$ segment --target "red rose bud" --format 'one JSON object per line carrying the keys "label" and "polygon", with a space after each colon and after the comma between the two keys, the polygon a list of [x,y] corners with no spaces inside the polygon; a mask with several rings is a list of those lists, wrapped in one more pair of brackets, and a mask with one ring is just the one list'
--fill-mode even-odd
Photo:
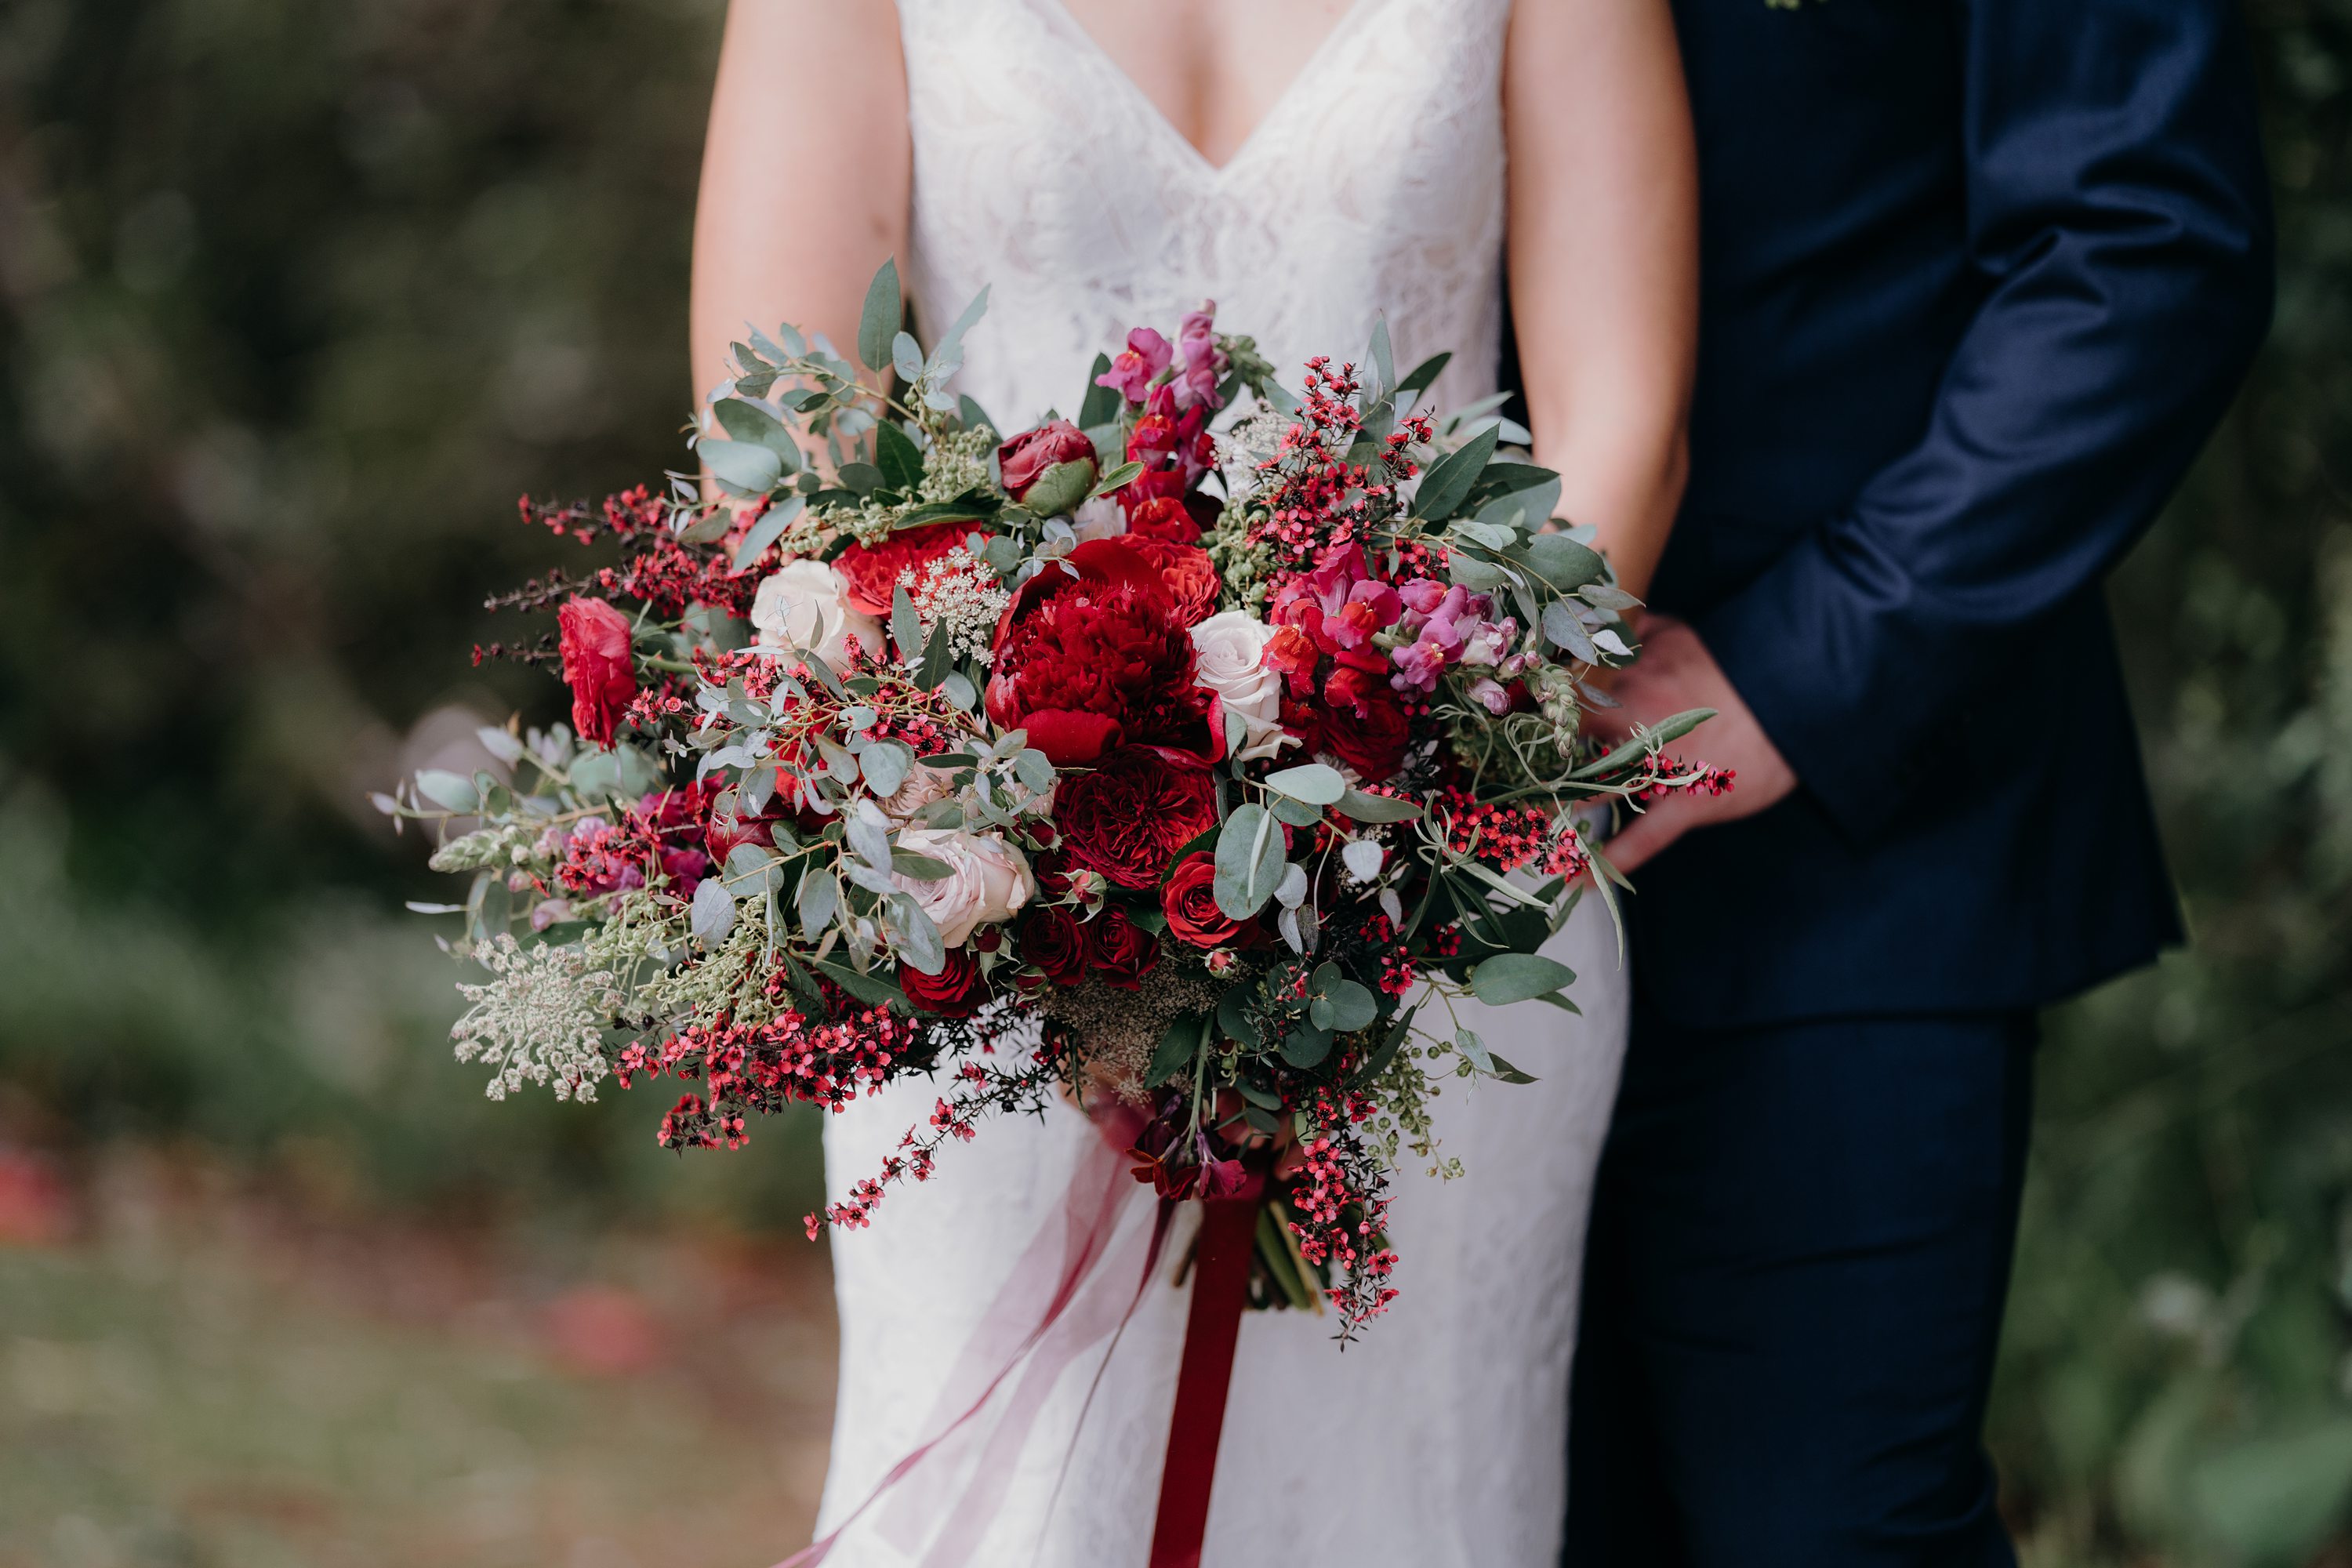
{"label": "red rose bud", "polygon": [[560,648],[563,675],[572,690],[573,726],[583,738],[600,747],[612,746],[619,721],[637,691],[638,684],[633,664],[630,621],[605,601],[575,596],[559,608]]}
{"label": "red rose bud", "polygon": [[1123,909],[1112,904],[1087,927],[1090,967],[1095,976],[1112,987],[1130,991],[1139,990],[1142,979],[1155,968],[1159,958],[1158,938],[1134,925]]}
{"label": "red rose bud", "polygon": [[998,448],[1001,484],[1007,494],[1016,500],[1024,500],[1032,488],[1047,470],[1058,465],[1084,460],[1091,465],[1095,453],[1092,441],[1073,423],[1057,419],[1011,438]]}
{"label": "red rose bud", "polygon": [[1177,763],[1145,747],[1124,747],[1108,755],[1098,768],[1063,778],[1056,795],[1055,822],[1062,836],[1062,848],[1075,865],[1097,871],[1114,884],[1139,890],[1157,886],[1179,849],[1216,825],[1215,784],[1206,768]]}
{"label": "red rose bud", "polygon": [[1058,985],[1074,988],[1084,981],[1087,964],[1087,942],[1085,930],[1069,909],[1059,906],[1033,905],[1018,927],[1020,956]]}
{"label": "red rose bud", "polygon": [[1191,945],[1207,950],[1226,946],[1249,932],[1255,922],[1237,921],[1225,915],[1214,900],[1213,887],[1216,876],[1213,855],[1202,850],[1187,856],[1171,873],[1161,894],[1163,910],[1168,919],[1170,934]]}
{"label": "red rose bud", "polygon": [[896,976],[900,989],[919,1011],[948,1017],[968,1016],[977,1010],[986,993],[977,961],[967,949],[960,947],[947,950],[946,963],[939,975],[926,974],[901,961]]}

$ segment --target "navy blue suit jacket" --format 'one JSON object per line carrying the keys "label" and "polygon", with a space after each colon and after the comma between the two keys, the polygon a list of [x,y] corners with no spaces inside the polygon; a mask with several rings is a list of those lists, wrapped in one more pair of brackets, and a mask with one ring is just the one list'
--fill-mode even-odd
{"label": "navy blue suit jacket", "polygon": [[[1703,303],[1690,489],[1652,601],[1692,622],[1803,782],[1797,796],[1755,817],[1687,837],[1634,879],[1635,984],[1670,1019],[1700,1025],[2036,1005],[2146,961],[2179,933],[2105,610],[2101,578],[2155,515],[2223,411],[2270,320],[2273,261],[2252,84],[2235,5],[2224,0],[1830,0],[1787,10],[1756,0],[1675,0],[1701,150]],[[1704,729],[1680,749],[1704,757]]]}

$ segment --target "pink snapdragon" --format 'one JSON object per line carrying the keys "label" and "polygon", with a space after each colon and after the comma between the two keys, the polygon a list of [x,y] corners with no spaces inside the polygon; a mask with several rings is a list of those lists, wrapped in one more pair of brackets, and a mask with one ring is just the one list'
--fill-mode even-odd
{"label": "pink snapdragon", "polygon": [[1161,334],[1145,326],[1129,331],[1127,348],[1115,358],[1108,372],[1096,378],[1096,384],[1118,392],[1130,404],[1143,404],[1153,380],[1168,369],[1174,356],[1174,349]]}
{"label": "pink snapdragon", "polygon": [[1229,367],[1228,357],[1219,349],[1213,331],[1214,301],[1206,301],[1201,309],[1184,315],[1180,324],[1178,344],[1183,361],[1174,381],[1177,406],[1186,409],[1198,403],[1213,409],[1223,406],[1218,388]]}

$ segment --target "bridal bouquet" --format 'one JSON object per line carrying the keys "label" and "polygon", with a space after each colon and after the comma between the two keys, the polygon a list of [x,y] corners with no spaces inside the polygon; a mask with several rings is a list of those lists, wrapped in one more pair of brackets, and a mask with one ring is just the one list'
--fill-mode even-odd
{"label": "bridal bouquet", "polygon": [[1580,806],[1726,787],[1727,776],[1664,752],[1702,713],[1603,751],[1580,730],[1594,672],[1633,658],[1622,593],[1582,530],[1552,527],[1557,476],[1504,452],[1491,405],[1441,423],[1415,408],[1444,358],[1397,376],[1383,328],[1360,366],[1309,361],[1301,399],[1205,309],[1100,358],[1076,413],[1012,434],[948,386],[985,292],[929,352],[902,330],[896,267],[885,266],[865,309],[856,364],[788,327],[743,342],[692,443],[700,471],[586,507],[522,503],[525,521],[569,542],[580,558],[490,605],[554,617],[554,631],[476,651],[562,668],[572,725],[482,731],[504,772],[422,772],[378,805],[440,828],[435,868],[472,877],[466,900],[457,952],[486,970],[455,1033],[458,1057],[488,1064],[493,1098],[530,1082],[585,1100],[605,1081],[683,1080],[658,1135],[670,1146],[737,1146],[753,1117],[803,1101],[834,1109],[912,1075],[936,1082],[935,1107],[893,1158],[808,1226],[864,1226],[890,1183],[932,1176],[940,1152],[992,1111],[1039,1110],[1061,1093],[1127,1118],[1137,1173],[1171,1198],[1265,1189],[1250,1290],[1261,1305],[1334,1306],[1350,1332],[1394,1296],[1383,1220],[1389,1175],[1407,1156],[1440,1166],[1427,1101],[1445,1077],[1527,1079],[1450,1014],[1460,997],[1566,1007],[1570,972],[1538,952],[1589,884],[1612,896]]}

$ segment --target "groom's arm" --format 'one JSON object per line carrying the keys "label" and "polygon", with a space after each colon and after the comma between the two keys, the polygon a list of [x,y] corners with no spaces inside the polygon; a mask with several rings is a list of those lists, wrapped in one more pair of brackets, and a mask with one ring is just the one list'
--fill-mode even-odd
{"label": "groom's arm", "polygon": [[1969,228],[1974,262],[1998,281],[1951,358],[1924,439],[1869,481],[1853,502],[1696,625],[1699,637],[1771,743],[1846,832],[1865,840],[1893,817],[1963,709],[1995,688],[1999,665],[2029,658],[2033,626],[2093,584],[2147,526],[2224,409],[2268,323],[2273,283],[2269,223],[2252,92],[2234,0],[1969,0],[1965,58]]}

